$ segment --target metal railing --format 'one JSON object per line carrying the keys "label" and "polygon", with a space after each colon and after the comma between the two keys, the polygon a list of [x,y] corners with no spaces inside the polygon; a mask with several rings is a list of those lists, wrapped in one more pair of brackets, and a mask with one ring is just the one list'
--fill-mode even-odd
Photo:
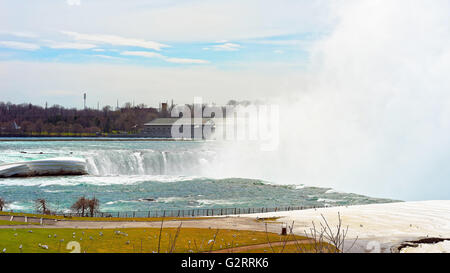
{"label": "metal railing", "polygon": [[[260,213],[275,212],[286,211],[301,210],[328,207],[326,206],[282,206],[284,207],[265,208],[267,207],[253,208],[213,208],[183,209],[178,210],[174,209],[162,210],[140,211],[123,211],[109,212],[99,211],[94,213],[93,217],[116,218],[145,218],[168,217],[200,217],[217,216],[236,215]],[[52,214],[53,215],[68,217],[78,217],[82,215],[79,213],[65,213],[61,212]],[[84,216],[89,217],[90,215],[87,211]]]}

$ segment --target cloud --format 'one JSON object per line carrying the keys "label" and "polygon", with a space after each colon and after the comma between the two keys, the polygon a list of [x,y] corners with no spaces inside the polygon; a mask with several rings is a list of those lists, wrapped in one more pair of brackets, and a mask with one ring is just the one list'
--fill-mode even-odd
{"label": "cloud", "polygon": [[119,54],[129,56],[139,56],[149,58],[164,58],[164,56],[158,53],[153,52],[139,51],[125,51]]}
{"label": "cloud", "polygon": [[153,52],[141,51],[125,51],[119,54],[126,56],[138,56],[148,58],[158,58],[170,63],[185,64],[207,64],[211,62],[209,61],[200,59],[182,58],[174,58],[168,57],[158,53]]}
{"label": "cloud", "polygon": [[198,59],[182,58],[166,58],[165,60],[168,62],[172,63],[185,64],[206,64],[210,63],[210,61]]}
{"label": "cloud", "polygon": [[49,46],[50,48],[55,49],[76,49],[80,50],[91,49],[96,47],[97,46],[93,44],[81,43],[76,43],[58,42],[51,42],[51,43]]}
{"label": "cloud", "polygon": [[307,0],[281,0],[276,3],[269,0],[235,0],[221,1],[217,0],[205,1],[192,0],[178,1],[157,0],[151,1],[134,0],[86,1],[82,3],[82,8],[67,7],[66,1],[62,1],[64,8],[53,1],[10,1],[2,1],[0,12],[0,29],[9,30],[27,30],[42,35],[46,30],[53,29],[57,26],[61,30],[69,30],[81,33],[106,33],[126,37],[136,37],[156,41],[187,42],[191,41],[202,42],[208,42],[220,40],[238,40],[308,32],[326,31],[333,21],[327,16],[330,4],[328,0],[313,1]]}
{"label": "cloud", "polygon": [[10,41],[0,41],[0,46],[3,47],[14,49],[23,50],[34,51],[39,49],[40,47],[39,45],[35,44],[22,42]]}
{"label": "cloud", "polygon": [[226,42],[228,43],[218,44],[220,45],[215,45],[211,47],[214,51],[236,51],[240,49],[241,47],[241,45],[234,43]]}
{"label": "cloud", "polygon": [[114,60],[124,60],[123,58],[111,56],[107,55],[97,54],[92,56],[96,57],[101,58],[103,59]]}
{"label": "cloud", "polygon": [[148,41],[140,39],[125,38],[120,36],[112,35],[101,35],[103,34],[98,35],[84,34],[79,33],[70,31],[62,31],[61,33],[65,34],[78,41],[83,41],[102,44],[108,44],[118,46],[131,46],[138,47],[155,50],[160,51],[161,49],[169,46],[164,44],[152,41]]}

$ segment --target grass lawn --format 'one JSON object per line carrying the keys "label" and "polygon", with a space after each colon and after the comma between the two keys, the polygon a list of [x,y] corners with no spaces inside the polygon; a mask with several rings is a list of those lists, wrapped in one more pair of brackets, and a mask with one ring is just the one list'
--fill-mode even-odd
{"label": "grass lawn", "polygon": [[27,224],[35,225],[39,223],[30,223],[20,222],[4,220],[0,220],[0,226],[4,226],[17,225],[29,225]]}
{"label": "grass lawn", "polygon": [[[49,219],[80,221],[115,221],[113,222],[127,221],[134,222],[132,221],[141,222],[157,222],[161,221],[162,217],[153,217],[149,218],[145,217],[138,218],[138,217],[133,218],[117,217],[69,217],[50,215],[35,214],[27,213],[18,213],[4,212],[0,212],[0,215],[17,216],[23,216],[40,218]],[[212,217],[164,217],[164,221],[179,220],[191,220],[208,219]]]}
{"label": "grass lawn", "polygon": [[[45,253],[72,252],[66,248],[69,242],[74,241],[79,243],[81,253],[147,253],[158,252],[159,228],[117,229],[21,229],[8,228],[10,229],[0,229],[0,252],[5,248],[7,253]],[[175,252],[207,252],[211,250],[217,250],[234,247],[267,243],[267,235],[271,242],[283,241],[285,237],[272,233],[249,231],[227,230],[219,230],[214,245],[212,240],[217,231],[212,229],[181,228],[175,244],[173,242],[178,229],[175,228],[164,228],[161,235],[160,252],[163,253]],[[297,239],[305,239],[298,235]],[[23,249],[18,249],[21,244]],[[46,245],[49,249],[44,249]]]}

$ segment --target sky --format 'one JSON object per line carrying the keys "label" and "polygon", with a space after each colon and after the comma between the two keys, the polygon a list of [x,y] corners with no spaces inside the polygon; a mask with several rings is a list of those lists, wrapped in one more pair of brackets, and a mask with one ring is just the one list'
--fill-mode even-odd
{"label": "sky", "polygon": [[36,1],[0,0],[0,101],[59,104],[69,107],[83,107],[82,93],[88,92],[88,106],[122,104],[128,101],[156,106],[161,102],[192,103],[195,97],[202,97],[204,102],[226,103],[229,99],[246,100],[267,100],[280,106],[280,148],[274,153],[243,152],[239,149],[228,149],[238,177],[266,177],[272,182],[326,186],[345,191],[404,200],[449,199],[450,188],[448,163],[450,158],[450,21],[450,0],[279,0],[165,1],[121,0],[44,0]]}
{"label": "sky", "polygon": [[308,61],[310,45],[327,34],[333,26],[333,20],[329,13],[330,5],[329,1],[285,0],[281,1],[251,0],[242,1],[158,0],[51,0],[29,1],[0,0],[0,101],[10,101],[14,103],[53,104],[82,108],[82,93],[88,93],[88,105],[92,107],[132,102],[156,106],[161,102],[173,100],[177,103],[191,103],[195,96],[202,97],[205,102],[224,104],[230,99],[245,100],[262,99],[297,89],[302,80],[298,78],[298,72],[304,70]]}

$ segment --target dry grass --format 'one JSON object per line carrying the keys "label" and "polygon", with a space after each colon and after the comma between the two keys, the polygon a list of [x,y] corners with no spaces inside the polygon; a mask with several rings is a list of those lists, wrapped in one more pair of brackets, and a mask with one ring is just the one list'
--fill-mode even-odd
{"label": "dry grass", "polygon": [[[185,228],[179,228],[115,229],[31,229],[32,233],[27,229],[0,229],[0,249],[6,248],[6,252],[47,253],[71,252],[65,248],[68,242],[73,241],[80,243],[81,252],[92,253],[149,253],[156,252],[167,253],[188,253],[207,252],[236,247],[266,243],[268,237],[271,242],[282,242],[285,236],[272,233],[250,231]],[[49,248],[44,250],[43,245]],[[23,249],[18,249],[21,244]]]}
{"label": "dry grass", "polygon": [[0,220],[0,226],[4,226],[21,225],[36,225],[39,223],[30,223],[20,222],[4,220]]}

